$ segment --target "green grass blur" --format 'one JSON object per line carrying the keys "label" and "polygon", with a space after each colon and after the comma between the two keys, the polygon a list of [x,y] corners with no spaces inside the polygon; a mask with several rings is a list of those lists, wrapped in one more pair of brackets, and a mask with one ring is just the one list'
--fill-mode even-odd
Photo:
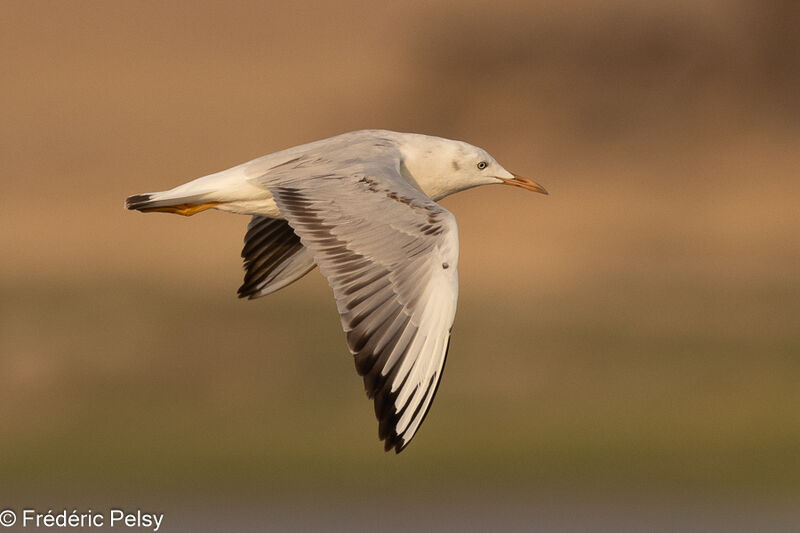
{"label": "green grass blur", "polygon": [[[3,378],[3,427],[12,429],[3,438],[0,477],[17,491],[62,490],[78,486],[104,491],[158,490],[176,494],[214,488],[233,491],[376,490],[424,482],[432,487],[550,489],[602,486],[619,491],[645,486],[662,490],[791,492],[800,488],[800,466],[794,461],[800,428],[797,416],[800,337],[793,319],[800,311],[800,295],[768,283],[744,289],[679,284],[664,287],[634,286],[622,280],[548,297],[500,298],[467,290],[460,308],[446,374],[436,404],[413,446],[398,457],[381,452],[372,413],[344,345],[327,287],[319,279],[257,302],[238,301],[229,293],[186,292],[140,279],[50,287],[2,286],[3,353],[7,353]],[[683,314],[662,314],[671,308],[688,310]]]}

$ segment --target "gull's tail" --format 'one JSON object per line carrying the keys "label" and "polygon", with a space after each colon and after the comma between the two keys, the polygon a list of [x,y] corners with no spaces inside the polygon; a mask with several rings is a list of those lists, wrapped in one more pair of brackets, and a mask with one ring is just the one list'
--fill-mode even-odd
{"label": "gull's tail", "polygon": [[165,212],[189,216],[204,210],[217,207],[228,210],[226,204],[242,200],[255,199],[269,195],[266,190],[255,187],[248,183],[241,166],[199,178],[166,191],[134,195],[127,198],[125,204],[125,208],[145,212]]}
{"label": "gull's tail", "polygon": [[203,198],[208,195],[175,196],[171,195],[171,191],[165,192],[160,192],[134,195],[127,198],[125,204],[127,209],[143,212],[162,212],[179,214],[185,216],[190,216],[201,211],[218,206],[221,202],[213,201]]}

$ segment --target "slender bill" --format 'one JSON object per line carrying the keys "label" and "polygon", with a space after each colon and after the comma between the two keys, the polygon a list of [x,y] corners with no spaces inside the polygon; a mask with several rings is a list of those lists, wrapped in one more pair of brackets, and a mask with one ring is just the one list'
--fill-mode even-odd
{"label": "slender bill", "polygon": [[510,179],[497,177],[505,184],[518,187],[531,191],[547,195],[548,193],[546,189],[541,185],[532,180],[513,174],[514,178]]}

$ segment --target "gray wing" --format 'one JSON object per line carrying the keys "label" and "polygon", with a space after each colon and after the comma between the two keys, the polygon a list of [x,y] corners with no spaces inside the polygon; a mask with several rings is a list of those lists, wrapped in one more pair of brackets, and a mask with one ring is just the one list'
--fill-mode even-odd
{"label": "gray wing", "polygon": [[244,282],[238,291],[239,297],[253,299],[270,294],[296,281],[312,270],[316,266],[312,253],[301,244],[300,239],[285,220],[254,216],[248,225],[241,256],[244,260],[245,275]]}
{"label": "gray wing", "polygon": [[456,309],[458,245],[457,227],[454,216],[400,178],[399,159],[385,156],[380,163],[354,164],[350,170],[306,175],[304,179],[283,179],[272,176],[269,187],[281,212],[309,250],[333,289],[343,328],[359,374],[363,376],[368,397],[373,398],[381,438],[387,451],[393,448],[399,453],[412,439],[429,409],[441,377]]}

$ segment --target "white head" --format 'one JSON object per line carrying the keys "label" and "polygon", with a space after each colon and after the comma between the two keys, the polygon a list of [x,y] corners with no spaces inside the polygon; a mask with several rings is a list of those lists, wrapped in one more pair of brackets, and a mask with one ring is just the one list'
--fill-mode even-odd
{"label": "white head", "polygon": [[489,154],[485,150],[460,141],[415,134],[403,134],[399,147],[403,156],[404,172],[408,181],[415,182],[430,198],[437,200],[456,192],[483,185],[504,184],[516,186],[532,191],[547,194],[546,190],[534,181],[515,175],[506,170]]}

